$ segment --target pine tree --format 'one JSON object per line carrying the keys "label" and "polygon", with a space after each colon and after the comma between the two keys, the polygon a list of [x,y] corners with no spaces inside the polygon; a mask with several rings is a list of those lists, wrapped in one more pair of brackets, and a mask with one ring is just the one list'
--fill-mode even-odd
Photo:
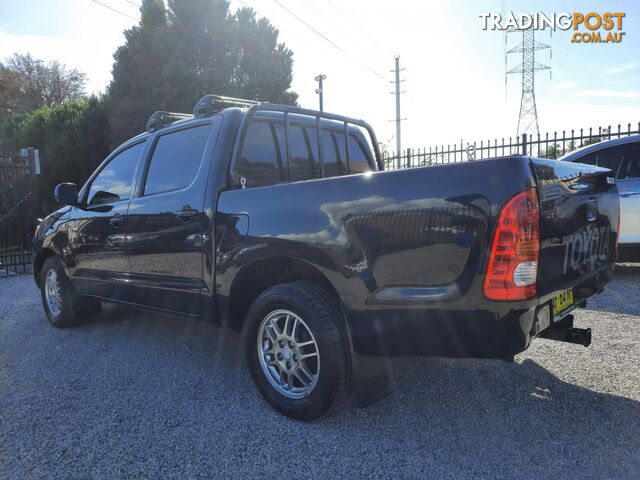
{"label": "pine tree", "polygon": [[292,78],[293,53],[282,43],[278,43],[278,31],[265,19],[257,20],[252,9],[244,8],[233,14],[229,13],[229,2],[221,0],[169,0],[167,8],[162,0],[144,0],[141,9],[141,22],[125,33],[126,43],[117,50],[114,56],[113,79],[109,87],[107,100],[114,145],[142,131],[150,114],[157,110],[190,112],[198,99],[208,93],[294,104],[298,95],[289,90]]}

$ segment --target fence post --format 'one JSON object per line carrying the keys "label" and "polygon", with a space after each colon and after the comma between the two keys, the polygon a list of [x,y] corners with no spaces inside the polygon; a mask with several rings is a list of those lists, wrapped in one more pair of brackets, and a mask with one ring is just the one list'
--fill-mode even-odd
{"label": "fence post", "polygon": [[523,133],[522,136],[522,155],[527,155],[527,133]]}
{"label": "fence post", "polygon": [[38,192],[37,175],[40,175],[40,165],[39,150],[32,147],[27,148],[28,170],[28,188],[31,193],[29,214],[35,217],[39,214],[39,201]]}

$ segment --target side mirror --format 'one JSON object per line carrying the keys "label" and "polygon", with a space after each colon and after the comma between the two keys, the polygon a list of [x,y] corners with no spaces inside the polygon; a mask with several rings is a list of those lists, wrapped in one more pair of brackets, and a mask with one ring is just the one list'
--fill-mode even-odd
{"label": "side mirror", "polygon": [[54,198],[56,202],[66,205],[75,206],[77,202],[78,193],[76,184],[72,183],[61,183],[56,186],[54,192]]}

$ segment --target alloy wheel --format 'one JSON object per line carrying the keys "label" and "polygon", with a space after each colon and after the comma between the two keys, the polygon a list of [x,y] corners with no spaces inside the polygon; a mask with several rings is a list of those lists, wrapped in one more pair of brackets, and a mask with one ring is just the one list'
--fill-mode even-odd
{"label": "alloy wheel", "polygon": [[280,393],[288,398],[299,399],[308,396],[314,389],[318,381],[320,370],[320,358],[318,346],[314,336],[309,327],[300,316],[288,310],[278,309],[265,316],[261,323],[257,338],[257,351],[262,369],[271,385]]}

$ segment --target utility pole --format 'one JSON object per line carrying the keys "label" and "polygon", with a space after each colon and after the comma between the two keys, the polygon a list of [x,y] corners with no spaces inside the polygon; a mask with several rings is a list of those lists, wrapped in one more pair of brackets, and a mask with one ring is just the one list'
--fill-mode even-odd
{"label": "utility pole", "polygon": [[400,72],[405,69],[400,69],[400,56],[395,56],[395,92],[391,92],[395,94],[396,112],[395,120],[396,126],[396,141],[397,163],[397,167],[400,168],[401,166],[402,144],[401,139],[401,122],[406,119],[401,118],[400,95],[405,92],[400,90],[400,83],[405,81],[400,79]]}
{"label": "utility pole", "polygon": [[315,77],[315,81],[319,82],[318,83],[318,87],[315,91],[319,96],[319,109],[322,113],[323,111],[323,82],[326,78],[326,74],[320,74]]}

